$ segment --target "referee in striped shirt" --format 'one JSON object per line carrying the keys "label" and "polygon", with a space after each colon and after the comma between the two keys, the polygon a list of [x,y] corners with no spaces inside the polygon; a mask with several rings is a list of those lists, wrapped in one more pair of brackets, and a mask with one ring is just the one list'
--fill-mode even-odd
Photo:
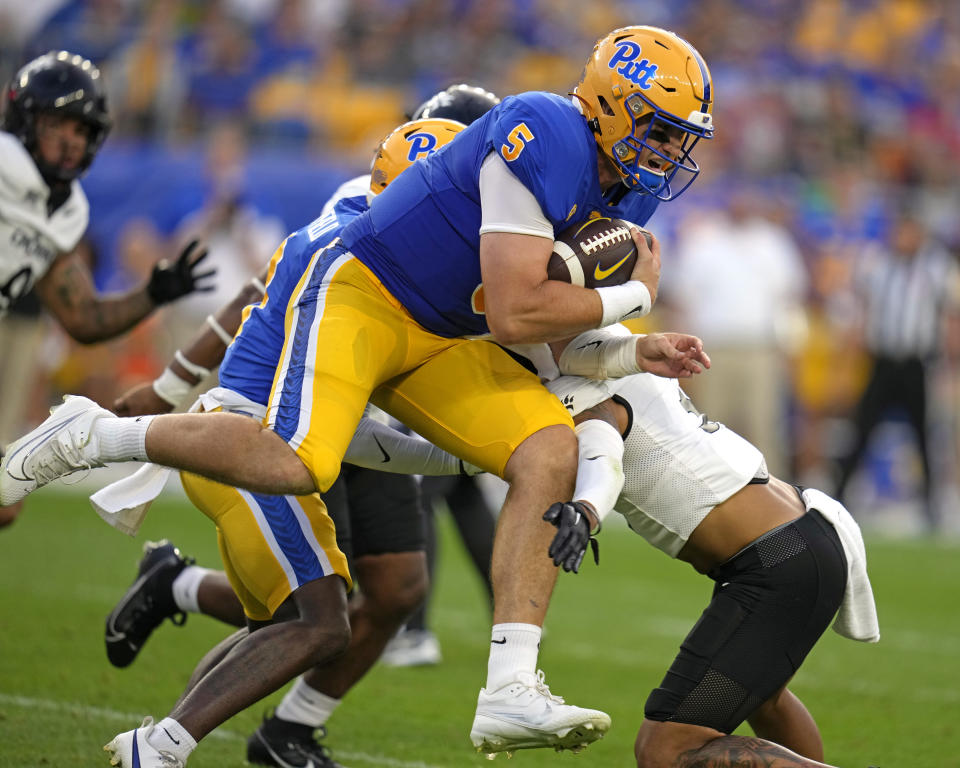
{"label": "referee in striped shirt", "polygon": [[904,412],[915,434],[922,465],[922,496],[924,516],[930,529],[936,530],[938,517],[932,503],[930,462],[927,441],[927,373],[944,348],[944,334],[949,333],[951,341],[955,338],[960,316],[960,270],[952,254],[928,235],[922,223],[910,213],[901,213],[894,225],[889,244],[881,244],[866,251],[855,272],[854,287],[862,303],[863,332],[866,348],[873,358],[873,369],[854,416],[855,437],[850,450],[840,461],[840,473],[836,496],[842,500],[847,484],[860,463],[874,428],[897,407]]}

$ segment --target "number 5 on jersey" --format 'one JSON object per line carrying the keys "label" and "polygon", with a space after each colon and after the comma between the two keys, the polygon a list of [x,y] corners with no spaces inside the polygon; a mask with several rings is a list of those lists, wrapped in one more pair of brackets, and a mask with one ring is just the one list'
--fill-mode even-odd
{"label": "number 5 on jersey", "polygon": [[525,123],[521,122],[510,132],[507,138],[509,144],[502,144],[500,150],[501,154],[507,162],[511,162],[517,159],[529,141],[532,141],[535,137]]}

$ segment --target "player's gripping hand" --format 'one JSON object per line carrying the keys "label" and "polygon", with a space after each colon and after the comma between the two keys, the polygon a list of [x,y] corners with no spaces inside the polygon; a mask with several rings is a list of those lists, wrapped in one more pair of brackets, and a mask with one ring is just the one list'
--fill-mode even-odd
{"label": "player's gripping hand", "polygon": [[589,543],[592,547],[595,563],[599,563],[598,541],[590,534],[590,518],[587,506],[581,502],[555,502],[544,515],[542,519],[555,526],[558,530],[548,550],[548,555],[552,558],[554,565],[562,567],[564,571],[577,573]]}
{"label": "player's gripping hand", "polygon": [[208,279],[215,275],[216,269],[198,273],[199,264],[209,255],[207,249],[200,246],[200,240],[193,240],[183,248],[175,261],[171,263],[165,259],[155,265],[146,288],[148,295],[156,305],[168,303],[193,292],[208,292],[213,290],[214,286]]}
{"label": "player's gripping hand", "polygon": [[650,232],[637,227],[632,227],[631,232],[637,251],[637,259],[629,279],[643,282],[650,293],[651,303],[655,303],[657,295],[661,268],[660,245],[656,237]]}
{"label": "player's gripping hand", "polygon": [[130,389],[114,401],[112,409],[118,416],[131,416],[148,415],[168,413],[173,410],[174,406],[159,396],[154,389],[150,381]]}
{"label": "player's gripping hand", "polygon": [[698,337],[687,334],[667,332],[665,333],[653,333],[638,337],[636,351],[638,368],[643,371],[667,378],[689,378],[711,367],[710,358],[703,349],[703,343]]}

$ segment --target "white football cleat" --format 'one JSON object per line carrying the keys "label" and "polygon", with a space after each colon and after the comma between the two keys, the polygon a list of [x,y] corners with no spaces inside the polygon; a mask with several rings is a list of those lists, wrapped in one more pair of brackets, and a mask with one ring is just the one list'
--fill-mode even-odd
{"label": "white football cleat", "polygon": [[103,750],[111,754],[110,764],[119,768],[185,768],[185,763],[170,753],[165,751],[158,750],[146,740],[155,727],[153,717],[146,717],[139,728],[119,734],[114,739],[104,746]]}
{"label": "white football cleat", "polygon": [[563,698],[552,694],[544,681],[544,673],[538,670],[537,675],[521,672],[517,680],[492,692],[481,689],[471,735],[471,741],[476,749],[491,758],[498,752],[510,752],[520,749],[552,747],[559,751],[567,748],[577,752],[604,736],[612,721],[605,712],[565,704]]}
{"label": "white football cleat", "polygon": [[387,666],[394,667],[404,667],[438,665],[442,660],[442,655],[439,643],[434,633],[428,630],[403,630],[390,640],[381,655],[380,661]]}
{"label": "white football cleat", "polygon": [[91,427],[96,420],[107,417],[116,418],[114,414],[85,397],[64,396],[64,403],[51,409],[51,415],[40,425],[23,437],[9,445],[0,463],[0,506],[11,505],[53,480],[80,470],[87,470],[105,465],[98,458],[99,440],[91,440]]}

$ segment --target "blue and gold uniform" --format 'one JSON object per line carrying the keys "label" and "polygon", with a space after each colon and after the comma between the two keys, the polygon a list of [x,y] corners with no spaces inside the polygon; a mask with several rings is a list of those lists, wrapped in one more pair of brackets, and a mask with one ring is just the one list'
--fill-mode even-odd
{"label": "blue and gold uniform", "polygon": [[532,194],[555,229],[606,208],[598,178],[597,145],[582,114],[570,101],[548,93],[533,92],[505,99],[446,146],[410,167],[341,232],[340,242],[317,254],[288,306],[285,343],[270,402],[267,423],[295,449],[322,490],[336,478],[340,462],[368,398],[442,448],[499,475],[513,452],[529,436],[548,425],[573,425],[563,406],[537,380],[494,343],[463,338],[488,333],[479,265],[481,210],[479,183],[481,165],[495,151]]}
{"label": "blue and gold uniform", "polygon": [[[182,481],[190,500],[216,524],[221,557],[229,579],[249,618],[266,622],[284,600],[302,584],[334,573],[342,576],[349,587],[351,580],[346,558],[337,545],[335,527],[318,492],[300,497],[256,494],[183,472]],[[224,387],[247,401],[241,411],[262,417],[254,406],[265,408],[283,343],[285,308],[314,252],[330,242],[348,221],[367,207],[365,196],[341,198],[329,212],[287,237],[274,254],[269,265],[265,296],[259,305],[247,308],[241,328],[228,350],[220,369],[220,382]]]}

